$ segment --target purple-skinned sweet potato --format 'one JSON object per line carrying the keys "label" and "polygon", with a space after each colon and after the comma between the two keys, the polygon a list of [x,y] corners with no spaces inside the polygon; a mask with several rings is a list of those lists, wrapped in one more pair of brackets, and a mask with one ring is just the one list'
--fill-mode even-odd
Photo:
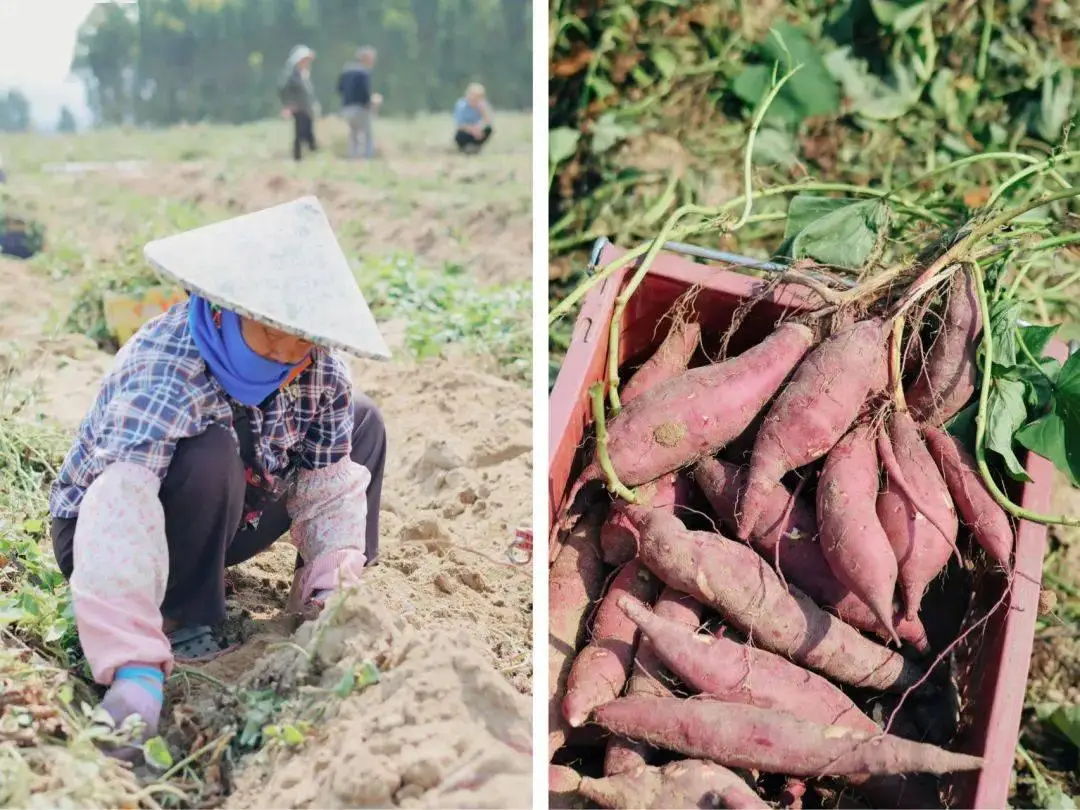
{"label": "purple-skinned sweet potato", "polygon": [[739,519],[738,537],[745,540],[759,520],[770,495],[787,473],[823,457],[849,429],[873,387],[880,384],[885,354],[885,323],[875,318],[857,322],[831,335],[805,357],[769,409],[755,442]]}
{"label": "purple-skinned sweet potato", "polygon": [[976,356],[982,323],[974,276],[966,270],[960,270],[953,275],[941,326],[915,381],[905,393],[906,402],[916,421],[934,426],[941,425],[961,410],[970,400],[974,393],[977,373]]}
{"label": "purple-skinned sweet potato", "polygon": [[[846,623],[888,639],[890,635],[867,604],[839,581],[827,562],[817,539],[817,523],[812,509],[800,499],[788,510],[793,494],[781,484],[768,498],[761,518],[747,540],[770,564],[779,556],[779,567],[786,580],[810,596],[819,606],[832,611]],[[745,471],[723,460],[709,458],[697,462],[692,471],[694,481],[705,495],[723,525],[734,532],[739,495],[745,484]],[[918,617],[910,621],[897,611],[892,619],[898,635],[922,653],[929,647],[924,626]]]}
{"label": "purple-skinned sweet potato", "polygon": [[690,594],[719,613],[738,630],[753,637],[755,645],[788,658],[843,684],[886,691],[901,691],[914,684],[921,674],[920,669],[901,655],[864,637],[859,631],[817,606],[808,596],[792,586],[785,588],[776,574],[755,551],[742,544],[710,532],[689,531],[678,518],[651,510],[634,507],[627,511],[640,528],[639,559],[667,585]]}
{"label": "purple-skinned sweet potato", "polygon": [[987,489],[979,472],[976,461],[963,448],[957,440],[942,430],[925,424],[922,431],[928,451],[937,463],[961,518],[981,547],[1006,570],[1010,570],[1010,559],[1014,544],[1014,533],[1008,516]]}
{"label": "purple-skinned sweet potato", "polygon": [[[741,354],[726,361],[689,370],[649,390],[631,401],[607,426],[607,450],[612,466],[620,481],[628,487],[639,486],[715,452],[742,432],[781,386],[812,345],[814,335],[808,327],[786,322],[772,332],[765,340]],[[582,472],[568,495],[567,504],[573,504],[577,494],[586,483],[604,477],[597,460]]]}
{"label": "purple-skinned sweet potato", "polygon": [[875,509],[879,486],[878,462],[873,428],[862,423],[849,431],[828,454],[818,482],[817,510],[821,549],[831,569],[838,579],[872,609],[879,620],[895,635],[892,624],[893,598],[898,572],[896,556]]}

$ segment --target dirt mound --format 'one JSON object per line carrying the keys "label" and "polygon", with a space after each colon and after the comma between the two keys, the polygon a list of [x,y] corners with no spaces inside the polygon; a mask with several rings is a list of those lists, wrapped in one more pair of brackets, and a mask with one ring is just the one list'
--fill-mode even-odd
{"label": "dirt mound", "polygon": [[493,669],[468,635],[418,629],[362,592],[348,594],[331,603],[319,621],[302,627],[293,639],[303,651],[290,646],[270,654],[254,670],[247,688],[296,691],[335,690],[355,667],[371,661],[381,672],[380,680],[329,706],[324,724],[315,727],[300,751],[269,747],[252,758],[237,779],[237,788],[225,806],[233,808],[286,807],[446,807],[505,808],[528,807],[531,802],[531,746],[530,699],[518,693]]}

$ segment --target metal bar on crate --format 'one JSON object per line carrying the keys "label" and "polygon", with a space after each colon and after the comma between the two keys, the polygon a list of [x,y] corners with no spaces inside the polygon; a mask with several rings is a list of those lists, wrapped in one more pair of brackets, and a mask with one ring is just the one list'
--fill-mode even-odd
{"label": "metal bar on crate", "polygon": [[604,249],[610,243],[606,236],[601,236],[596,239],[591,250],[589,262],[586,270],[589,275],[593,274],[598,268],[601,255]]}
{"label": "metal bar on crate", "polygon": [[[680,242],[665,242],[663,246],[665,250],[704,259],[753,268],[775,273],[785,272],[789,268],[777,263],[758,260],[726,252]],[[850,288],[855,286],[855,282],[849,279],[826,277],[814,272],[808,272],[805,274],[823,283],[838,283]]]}
{"label": "metal bar on crate", "polygon": [[681,242],[670,241],[664,243],[663,248],[668,251],[705,259],[743,266],[749,266],[772,272],[783,272],[786,268],[776,263],[762,261],[739,255]]}
{"label": "metal bar on crate", "polygon": [[[663,249],[669,252],[707,260],[757,269],[773,273],[781,273],[787,270],[786,266],[773,262],[763,261],[727,252],[676,241],[668,241],[663,244]],[[597,271],[602,252],[610,243],[607,237],[601,236],[594,241],[586,271],[590,275]],[[810,271],[807,275],[823,283],[837,283],[850,288],[855,286],[855,282],[849,279],[829,277]]]}

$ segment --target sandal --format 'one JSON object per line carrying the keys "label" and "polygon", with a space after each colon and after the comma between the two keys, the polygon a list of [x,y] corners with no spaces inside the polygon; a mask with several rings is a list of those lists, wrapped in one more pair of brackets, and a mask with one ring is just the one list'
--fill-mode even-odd
{"label": "sandal", "polygon": [[206,625],[199,625],[181,628],[167,635],[175,660],[182,663],[195,663],[213,660],[237,648],[239,644],[223,645],[215,636],[211,627]]}

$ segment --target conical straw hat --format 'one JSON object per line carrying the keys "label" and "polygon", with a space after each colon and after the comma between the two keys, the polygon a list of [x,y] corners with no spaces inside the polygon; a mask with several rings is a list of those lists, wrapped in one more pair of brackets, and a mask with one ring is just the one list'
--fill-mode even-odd
{"label": "conical straw hat", "polygon": [[224,308],[324,346],[340,349],[364,358],[389,360],[389,351],[318,200],[311,196],[148,243],[143,250],[147,259],[158,271],[187,289]]}

